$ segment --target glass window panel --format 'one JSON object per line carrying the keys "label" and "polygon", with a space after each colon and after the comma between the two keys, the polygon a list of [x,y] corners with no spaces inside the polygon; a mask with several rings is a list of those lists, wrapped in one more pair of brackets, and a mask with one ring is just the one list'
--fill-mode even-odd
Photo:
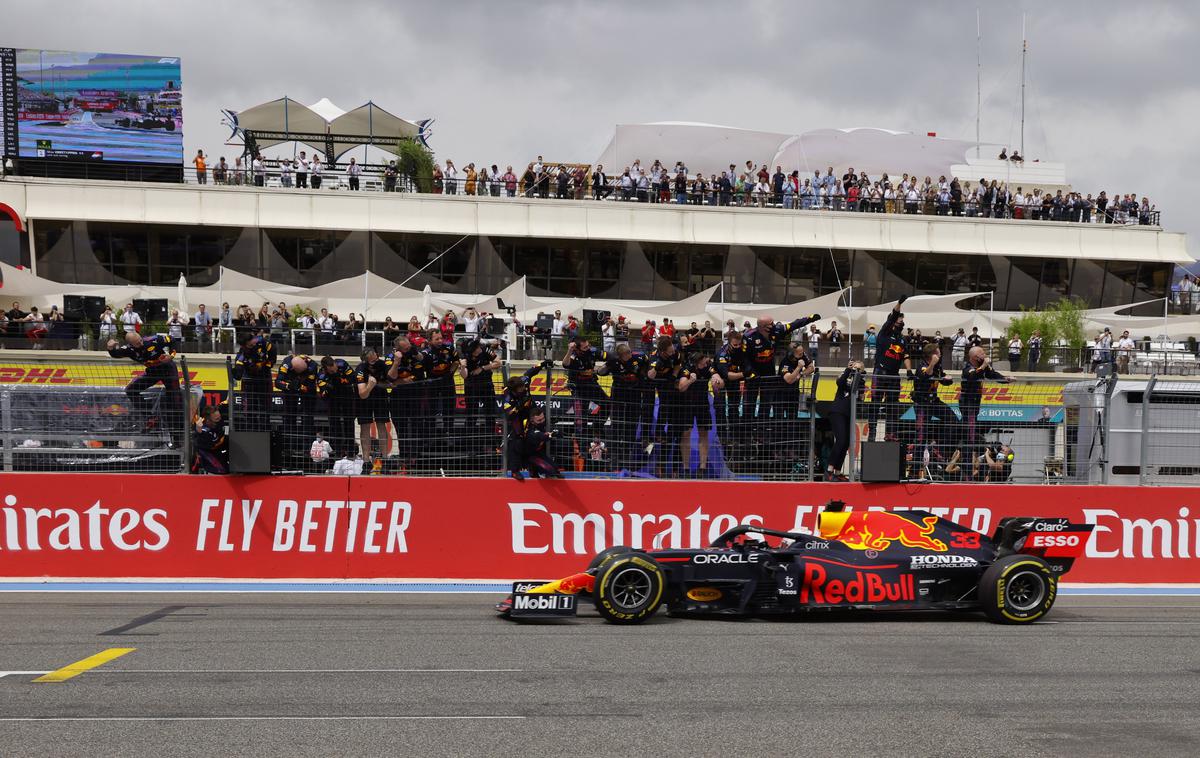
{"label": "glass window panel", "polygon": [[1174,268],[1173,264],[1142,263],[1139,268],[1135,296],[1135,300],[1141,300],[1164,297],[1167,293],[1171,276]]}
{"label": "glass window panel", "polygon": [[855,303],[873,304],[882,302],[881,293],[884,271],[882,261],[882,253],[871,251],[856,250],[853,255],[852,280],[855,291]]}
{"label": "glass window panel", "polygon": [[1108,261],[1103,292],[1101,299],[1101,307],[1109,307],[1129,304],[1134,302],[1134,292],[1138,266],[1138,262],[1120,261]]}
{"label": "glass window panel", "polygon": [[946,275],[947,269],[945,261],[939,256],[928,256],[919,260],[916,278],[916,289],[919,294],[928,294],[937,295],[946,294]]}
{"label": "glass window panel", "polygon": [[1044,306],[1062,299],[1067,296],[1070,280],[1071,261],[1065,260],[1046,259],[1043,266],[1041,288],[1038,301],[1039,306]]}
{"label": "glass window panel", "polygon": [[[834,292],[847,285],[852,268],[851,251],[838,249],[828,250],[820,251],[821,269],[820,284],[817,294],[826,294]],[[792,301],[798,301],[803,298],[792,297]]]}
{"label": "glass window panel", "polygon": [[568,278],[583,279],[586,274],[586,250],[582,242],[573,240],[556,240],[549,243],[549,275],[556,278]]}
{"label": "glass window panel", "polygon": [[917,254],[908,252],[889,252],[884,255],[884,278],[881,296],[884,302],[889,302],[905,295],[912,296],[915,292],[915,282],[917,259]]}
{"label": "glass window panel", "polygon": [[1070,283],[1070,293],[1072,297],[1081,299],[1090,307],[1099,307],[1104,281],[1104,264],[1090,260],[1080,259],[1075,262]]}
{"label": "glass window panel", "polygon": [[1038,302],[1038,294],[1042,275],[1043,261],[1039,258],[1013,257],[1011,261],[1011,269],[1006,300],[997,302],[997,308],[1003,301],[1007,310],[1018,311],[1024,308],[1035,308]]}
{"label": "glass window panel", "polygon": [[963,255],[947,255],[946,260],[946,293],[975,291],[977,286],[978,266],[982,259],[977,256]]}

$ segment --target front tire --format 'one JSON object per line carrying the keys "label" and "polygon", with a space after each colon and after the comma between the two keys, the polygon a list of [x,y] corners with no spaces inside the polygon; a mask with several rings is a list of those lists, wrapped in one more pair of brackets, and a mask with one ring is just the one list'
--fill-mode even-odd
{"label": "front tire", "polygon": [[1057,590],[1057,577],[1045,561],[1038,557],[1018,554],[1006,556],[998,560],[984,571],[979,587],[979,594],[983,610],[988,619],[996,623],[1007,624],[1029,624],[1041,619],[1049,612],[1056,598]]}
{"label": "front tire", "polygon": [[649,555],[639,552],[629,552],[612,557],[601,565],[594,586],[594,601],[599,614],[611,623],[622,624],[633,624],[642,623],[656,612],[662,603],[665,585],[665,576],[663,570]]}
{"label": "front tire", "polygon": [[596,554],[587,567],[587,572],[598,568],[615,556],[634,552],[633,548],[621,545],[617,545],[606,549]]}

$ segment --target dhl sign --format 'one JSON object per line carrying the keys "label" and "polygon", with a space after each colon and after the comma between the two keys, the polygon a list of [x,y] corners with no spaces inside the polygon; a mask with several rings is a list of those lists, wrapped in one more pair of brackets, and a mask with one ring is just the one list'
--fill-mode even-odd
{"label": "dhl sign", "polygon": [[[982,390],[982,403],[988,405],[1035,405],[1058,406],[1062,405],[1062,385],[1030,382],[1014,382],[1007,384],[985,384]],[[938,396],[944,402],[951,405],[958,404],[961,393],[960,386],[957,382],[951,386],[938,386]],[[822,378],[818,387],[818,401],[832,400],[836,392],[833,379]],[[912,403],[911,393],[912,382],[905,380],[901,384],[900,403]],[[865,394],[870,398],[869,388]]]}
{"label": "dhl sign", "polygon": [[[0,385],[27,384],[81,386],[112,386],[123,387],[145,371],[137,364],[117,365],[89,363],[21,364],[0,361]],[[188,367],[190,383],[207,391],[223,391],[229,389],[225,367],[217,366]]]}

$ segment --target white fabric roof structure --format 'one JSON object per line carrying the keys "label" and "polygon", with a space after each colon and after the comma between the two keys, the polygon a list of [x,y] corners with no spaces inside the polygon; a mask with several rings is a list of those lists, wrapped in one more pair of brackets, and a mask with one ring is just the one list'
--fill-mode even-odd
{"label": "white fabric roof structure", "polygon": [[779,164],[788,172],[797,169],[810,172],[833,166],[839,178],[850,165],[875,177],[882,172],[914,172],[936,176],[950,173],[950,166],[964,162],[966,151],[976,143],[876,128],[823,129],[797,134],[786,134],[699,123],[659,122],[646,124],[616,125],[613,137],[598,159],[610,175],[616,175],[638,158],[647,169],[656,159],[664,161],[668,169],[681,160],[692,174],[703,171],[706,175],[726,170],[732,162],[741,171],[747,159],[757,167],[765,163],[771,168]]}
{"label": "white fabric roof structure", "polygon": [[[325,98],[310,106],[306,106],[286,96],[239,112],[232,112],[236,129],[301,135],[328,134],[334,138],[335,160],[347,152],[364,144],[360,137],[417,138],[421,132],[421,126],[384,110],[370,101],[350,111],[345,111]],[[289,141],[301,141],[318,150],[325,150],[323,141],[314,144],[311,136],[295,139],[257,140],[258,148],[263,149]],[[392,152],[387,145],[374,145],[379,148]]]}

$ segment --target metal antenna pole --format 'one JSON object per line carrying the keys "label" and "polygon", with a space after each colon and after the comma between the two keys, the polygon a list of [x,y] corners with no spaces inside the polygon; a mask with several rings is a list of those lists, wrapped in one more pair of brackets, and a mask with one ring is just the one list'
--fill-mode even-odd
{"label": "metal antenna pole", "polygon": [[981,121],[981,33],[980,10],[977,6],[977,96],[977,112],[976,135],[976,157],[980,159]]}
{"label": "metal antenna pole", "polygon": [[1020,94],[1021,98],[1020,123],[1020,150],[1023,158],[1025,153],[1024,137],[1025,117],[1026,62],[1027,48],[1025,13],[1022,16],[1022,47],[1021,70],[1021,83]]}

